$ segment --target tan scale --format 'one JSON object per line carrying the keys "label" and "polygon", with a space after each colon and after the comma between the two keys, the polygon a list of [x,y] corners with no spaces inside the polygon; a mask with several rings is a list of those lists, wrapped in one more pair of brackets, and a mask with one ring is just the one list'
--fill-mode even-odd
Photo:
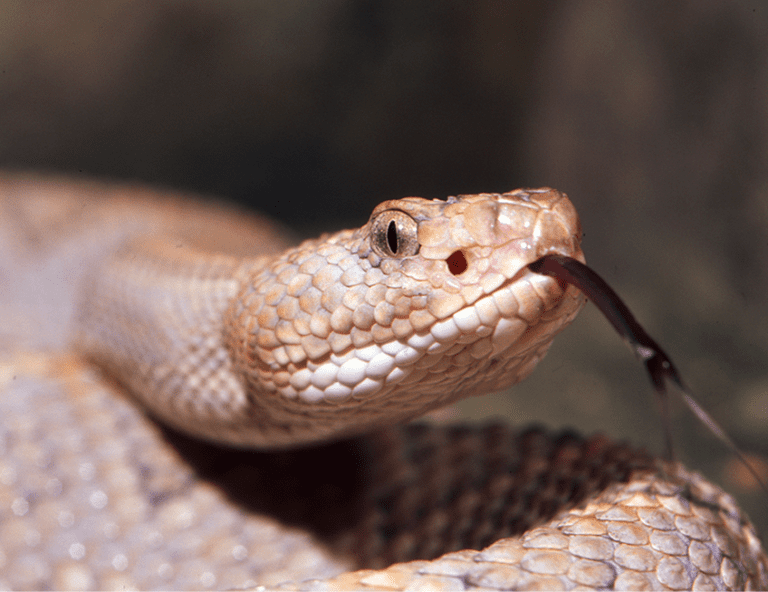
{"label": "tan scale", "polygon": [[[565,195],[550,188],[456,197],[444,201],[407,198],[379,204],[366,225],[290,247],[285,231],[268,221],[137,187],[10,174],[0,179],[0,395],[0,585],[16,588],[211,588],[277,585],[325,589],[387,588],[488,589],[575,587],[759,588],[768,585],[768,564],[758,538],[729,496],[675,464],[659,475],[654,459],[615,443],[492,427],[480,429],[403,428],[395,426],[463,397],[499,390],[525,378],[584,303],[583,295],[525,267],[546,252],[582,258],[578,215]],[[283,526],[276,506],[290,505],[285,517],[308,511],[305,496],[345,491],[343,483],[324,483],[335,470],[358,483],[338,499],[323,499],[324,512],[339,509],[330,526]],[[162,432],[83,359],[116,380],[156,418],[194,436],[242,448],[285,449],[301,444],[323,444],[290,452],[252,453],[212,446]],[[341,574],[345,569],[434,557],[379,570]]]}

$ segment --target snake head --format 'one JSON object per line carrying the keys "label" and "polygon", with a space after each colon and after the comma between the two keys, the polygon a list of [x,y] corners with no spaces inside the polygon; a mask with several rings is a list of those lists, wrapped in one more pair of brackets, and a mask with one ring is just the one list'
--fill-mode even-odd
{"label": "snake head", "polygon": [[247,328],[246,334],[229,341],[236,369],[246,378],[253,400],[265,393],[276,409],[261,411],[279,417],[296,416],[307,422],[307,441],[363,431],[375,426],[402,421],[466,396],[500,390],[526,377],[546,352],[554,336],[572,320],[584,302],[580,292],[552,278],[531,272],[526,266],[545,254],[555,253],[581,259],[579,218],[566,195],[551,189],[533,189],[500,194],[465,195],[436,201],[412,197],[380,203],[365,226],[305,242],[250,278],[230,311],[235,319],[226,326]]}

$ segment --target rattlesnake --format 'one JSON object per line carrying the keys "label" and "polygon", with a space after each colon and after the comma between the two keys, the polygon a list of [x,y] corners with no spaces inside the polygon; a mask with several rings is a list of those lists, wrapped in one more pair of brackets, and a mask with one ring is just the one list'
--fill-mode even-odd
{"label": "rattlesnake", "polygon": [[[7,174],[0,181],[0,251],[3,436],[0,468],[0,583],[13,588],[207,587],[416,588],[431,585],[437,589],[589,587],[767,587],[768,562],[756,534],[728,495],[681,467],[607,441],[490,426],[482,428],[393,427],[460,398],[501,389],[526,377],[585,302],[579,290],[526,268],[541,255],[555,253],[581,259],[579,219],[567,196],[550,188],[454,197],[445,201],[405,198],[379,204],[365,226],[289,246],[285,232],[270,221],[135,186]],[[179,430],[218,444],[204,444],[156,426],[124,394],[137,398],[151,415]],[[242,448],[299,450],[254,453],[217,446],[222,443]],[[379,571],[341,571],[407,560]]]}

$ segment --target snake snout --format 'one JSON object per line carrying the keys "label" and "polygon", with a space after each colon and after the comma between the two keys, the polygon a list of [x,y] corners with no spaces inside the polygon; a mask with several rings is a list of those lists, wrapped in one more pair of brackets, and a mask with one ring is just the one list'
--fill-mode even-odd
{"label": "snake snout", "polygon": [[532,237],[535,247],[536,259],[547,254],[558,254],[579,259],[583,259],[580,245],[581,241],[581,233],[577,217],[569,215],[573,207],[568,201],[569,208],[547,209],[539,213]]}

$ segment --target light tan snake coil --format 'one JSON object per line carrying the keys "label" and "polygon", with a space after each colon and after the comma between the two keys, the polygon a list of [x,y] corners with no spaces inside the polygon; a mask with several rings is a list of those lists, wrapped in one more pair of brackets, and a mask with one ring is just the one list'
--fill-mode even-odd
{"label": "light tan snake coil", "polygon": [[[557,253],[581,259],[579,219],[567,196],[550,188],[455,197],[446,201],[409,198],[381,203],[364,226],[288,247],[283,233],[269,221],[138,188],[7,175],[0,180],[0,321],[0,407],[4,429],[0,443],[0,585],[15,588],[220,588],[264,585],[318,589],[379,589],[684,588],[768,587],[768,563],[756,534],[728,495],[677,465],[666,466],[666,478],[646,455],[606,441],[533,431],[517,434],[501,426],[474,428],[392,427],[467,396],[500,390],[526,377],[585,302],[579,291],[526,268],[542,254]],[[204,444],[169,431],[165,436],[118,392],[120,384],[166,425],[217,444]],[[337,575],[349,567],[438,557],[442,558]],[[220,448],[221,444],[274,451],[252,452]],[[315,447],[274,452],[309,443]]]}

